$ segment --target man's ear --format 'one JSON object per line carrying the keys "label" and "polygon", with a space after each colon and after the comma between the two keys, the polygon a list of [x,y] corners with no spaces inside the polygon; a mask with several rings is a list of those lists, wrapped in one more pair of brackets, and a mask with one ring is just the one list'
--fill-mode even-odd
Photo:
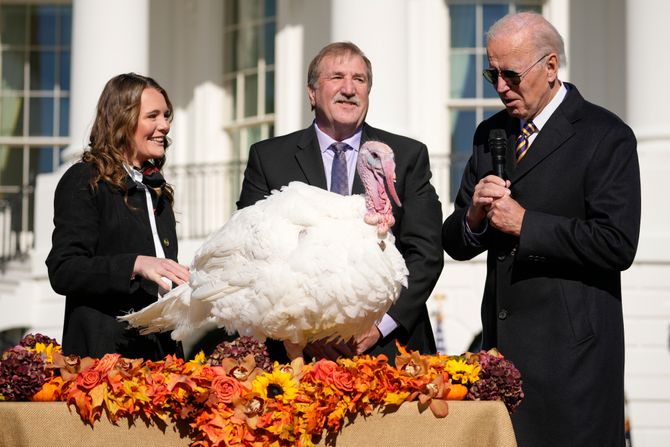
{"label": "man's ear", "polygon": [[307,92],[310,102],[312,109],[314,109],[315,105],[315,90],[309,85],[307,85]]}
{"label": "man's ear", "polygon": [[547,80],[552,84],[557,78],[558,74],[559,62],[558,56],[556,53],[552,53],[547,56],[546,68],[547,72]]}

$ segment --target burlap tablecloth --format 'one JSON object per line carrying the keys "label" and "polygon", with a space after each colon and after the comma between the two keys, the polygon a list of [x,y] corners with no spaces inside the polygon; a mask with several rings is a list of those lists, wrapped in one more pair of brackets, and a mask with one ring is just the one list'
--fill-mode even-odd
{"label": "burlap tablecloth", "polygon": [[[510,419],[504,405],[499,402],[471,402],[449,401],[449,415],[443,419],[436,419],[429,410],[420,414],[415,403],[406,403],[395,412],[384,414],[377,413],[365,418],[359,415],[352,424],[346,426],[337,438],[337,447],[361,446],[408,447],[444,446],[465,447],[516,447],[516,442]],[[114,425],[104,417],[92,427],[83,423],[77,413],[69,410],[65,403],[55,402],[44,403],[0,402],[0,447],[55,447],[59,446],[70,447],[84,446],[99,447],[127,447],[136,446],[151,447],[188,446],[191,440],[172,426],[159,428],[137,421],[131,426],[126,419]],[[322,439],[318,445],[327,446],[326,440]]]}

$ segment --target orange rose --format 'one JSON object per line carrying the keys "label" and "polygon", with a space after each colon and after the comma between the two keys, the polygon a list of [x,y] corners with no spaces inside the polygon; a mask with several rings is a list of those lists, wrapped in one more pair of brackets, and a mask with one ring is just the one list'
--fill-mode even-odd
{"label": "orange rose", "polygon": [[220,401],[226,403],[232,403],[235,398],[240,396],[241,392],[241,387],[239,382],[235,379],[225,376],[216,376],[212,382],[211,387],[212,390]]}
{"label": "orange rose", "polygon": [[334,369],[332,377],[332,382],[335,387],[345,392],[350,392],[354,390],[354,381],[350,373],[339,369]]}
{"label": "orange rose", "polygon": [[332,379],[333,373],[337,368],[337,364],[331,360],[321,359],[315,363],[311,374],[314,379],[328,383],[332,383]]}
{"label": "orange rose", "polygon": [[113,354],[108,353],[103,356],[96,365],[95,369],[103,374],[107,373],[113,369],[117,363],[121,355],[117,353]]}
{"label": "orange rose", "polygon": [[94,369],[88,369],[81,372],[77,377],[77,386],[81,388],[86,391],[89,391],[99,384],[103,375],[98,371]]}

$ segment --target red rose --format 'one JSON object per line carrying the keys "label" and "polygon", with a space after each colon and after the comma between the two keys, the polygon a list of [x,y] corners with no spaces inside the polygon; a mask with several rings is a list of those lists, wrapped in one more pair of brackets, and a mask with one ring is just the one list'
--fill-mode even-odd
{"label": "red rose", "polygon": [[226,376],[216,376],[212,382],[211,387],[212,390],[220,401],[226,403],[232,403],[235,398],[240,396],[241,392],[241,388],[240,384],[236,379]]}
{"label": "red rose", "polygon": [[94,369],[88,369],[78,374],[77,379],[77,385],[84,390],[89,391],[99,384],[103,375],[98,371]]}

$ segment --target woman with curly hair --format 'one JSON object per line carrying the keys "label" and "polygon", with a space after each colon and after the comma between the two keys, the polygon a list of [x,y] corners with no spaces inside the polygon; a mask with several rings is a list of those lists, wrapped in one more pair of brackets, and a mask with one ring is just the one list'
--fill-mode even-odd
{"label": "woman with curly hair", "polygon": [[57,293],[67,295],[62,345],[64,353],[101,358],[105,353],[118,353],[129,358],[161,359],[168,354],[181,354],[181,347],[165,334],[142,335],[118,321],[116,317],[149,305],[174,284],[178,285],[188,281],[189,269],[177,263],[176,224],[172,208],[173,190],[164,180],[160,171],[164,163],[173,108],[166,91],[153,79],[132,73],[118,75],[108,81],[98,101],[96,117],[90,135],[89,147],[80,160],[68,169],[61,178],[55,192],[53,245],[46,261],[51,285]]}

